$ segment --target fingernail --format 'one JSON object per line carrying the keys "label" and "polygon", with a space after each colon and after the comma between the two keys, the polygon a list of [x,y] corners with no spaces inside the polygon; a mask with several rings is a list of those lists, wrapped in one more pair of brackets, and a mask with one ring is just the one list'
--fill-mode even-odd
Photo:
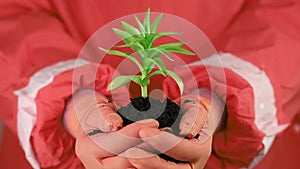
{"label": "fingernail", "polygon": [[117,131],[122,128],[118,126],[112,126],[112,131]]}
{"label": "fingernail", "polygon": [[121,123],[116,123],[112,125],[112,127],[113,131],[116,131],[122,128],[123,124]]}
{"label": "fingernail", "polygon": [[194,137],[194,135],[190,133],[189,132],[186,136],[186,138],[189,138],[190,139]]}
{"label": "fingernail", "polygon": [[186,138],[190,139],[194,137],[195,135],[193,133],[189,132],[182,130],[184,131],[182,131],[179,133],[180,135],[185,137]]}

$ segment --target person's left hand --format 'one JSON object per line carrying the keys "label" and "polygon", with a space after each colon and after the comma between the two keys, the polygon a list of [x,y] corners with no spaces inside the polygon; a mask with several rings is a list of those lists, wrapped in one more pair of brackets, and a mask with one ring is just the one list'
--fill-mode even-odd
{"label": "person's left hand", "polygon": [[117,131],[105,133],[99,133],[94,135],[88,136],[86,132],[80,127],[78,133],[76,137],[76,144],[75,146],[76,154],[83,164],[85,168],[90,169],[125,169],[130,166],[131,166],[126,157],[119,155],[121,153],[134,146],[142,142],[139,138],[139,131],[143,128],[147,127],[148,128],[158,128],[158,122],[153,119],[149,119],[136,122],[126,126]]}
{"label": "person's left hand", "polygon": [[[140,130],[139,135],[143,139],[144,143],[136,148],[129,149],[126,153],[135,154],[147,158],[132,158],[129,160],[134,168],[161,169],[175,168],[182,169],[200,169],[204,167],[211,153],[212,145],[212,135],[220,123],[222,115],[221,103],[215,95],[211,95],[210,90],[203,90],[201,94],[205,93],[205,97],[201,96],[191,95],[184,96],[176,100],[177,103],[180,103],[184,113],[180,123],[180,134],[183,138],[155,128],[144,128]],[[157,152],[161,152],[175,159],[188,162],[189,163],[176,163],[165,160],[156,155],[152,154],[153,150]],[[200,137],[195,138],[198,134]],[[150,159],[152,163],[149,163]]]}
{"label": "person's left hand", "polygon": [[[137,157],[139,156],[144,158],[130,158],[129,161],[132,165],[132,169],[136,168],[137,169],[185,169],[200,169],[204,167],[211,153],[212,141],[211,137],[206,141],[204,143],[200,143],[198,139],[195,138],[189,139],[182,138],[174,135],[168,132],[162,131],[158,129],[152,128],[144,128],[140,130],[140,136],[146,144],[142,146],[138,146],[138,148],[132,148],[126,151],[127,155],[133,154]],[[187,161],[187,163],[176,163],[164,160],[155,154],[152,154],[148,151],[153,151],[150,149],[154,149],[178,160]],[[176,144],[174,147],[166,151],[166,147],[169,145],[173,145]],[[151,163],[148,162],[151,161]]]}

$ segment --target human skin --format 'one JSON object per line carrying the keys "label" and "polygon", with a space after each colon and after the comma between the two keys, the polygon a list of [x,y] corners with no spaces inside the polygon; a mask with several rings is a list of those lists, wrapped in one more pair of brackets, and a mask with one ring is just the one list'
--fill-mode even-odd
{"label": "human skin", "polygon": [[[74,105],[65,113],[64,118],[66,128],[69,132],[76,140],[75,150],[78,157],[86,168],[102,168],[106,169],[121,168],[132,168],[163,169],[172,168],[185,169],[196,168],[198,169],[203,168],[211,152],[212,138],[208,138],[203,144],[197,139],[193,137],[198,133],[200,133],[205,121],[203,118],[197,118],[195,122],[191,123],[189,120],[189,111],[196,112],[202,115],[197,117],[206,117],[208,113],[207,107],[199,105],[196,107],[190,104],[186,106],[185,115],[180,124],[181,134],[186,135],[187,138],[178,137],[168,132],[162,131],[158,129],[158,122],[153,119],[149,119],[133,123],[124,127],[120,126],[121,122],[113,107],[108,104],[107,100],[104,96],[100,96],[96,99],[102,104],[97,105],[101,122],[101,127],[107,130],[106,131],[92,136],[88,136],[85,130],[81,127],[81,123],[78,119],[78,107],[76,110]],[[155,150],[161,151],[165,145],[172,144],[175,142],[179,143],[164,153],[176,159],[190,162],[184,164],[182,163],[178,164],[162,159],[155,154],[150,154]],[[108,142],[114,147],[114,152],[107,151],[100,144]],[[125,135],[129,138],[141,138],[139,139],[127,139],[119,135]],[[191,97],[185,97],[185,98],[193,99],[198,103],[197,98]],[[99,125],[94,123],[94,129],[99,129]],[[135,157],[144,157],[145,158],[132,158]],[[151,160],[151,163],[146,161]]]}

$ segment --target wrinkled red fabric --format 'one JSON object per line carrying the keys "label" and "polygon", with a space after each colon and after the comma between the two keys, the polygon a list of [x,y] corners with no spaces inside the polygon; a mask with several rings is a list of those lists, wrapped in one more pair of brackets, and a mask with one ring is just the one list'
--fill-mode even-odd
{"label": "wrinkled red fabric", "polygon": [[[235,73],[228,69],[217,68],[209,66],[201,66],[192,66],[184,72],[180,68],[176,72],[182,79],[185,85],[185,93],[188,94],[199,87],[211,88],[212,86],[224,86],[226,83],[226,88],[214,88],[215,93],[220,94],[226,101],[226,107],[224,112],[226,117],[225,125],[214,135],[213,146],[213,152],[205,168],[237,168],[249,165],[252,160],[263,147],[262,142],[264,135],[255,125],[255,120],[253,91],[249,83]],[[172,98],[176,98],[180,97],[175,81],[171,78],[167,78],[164,83],[163,87],[166,95]],[[197,84],[195,86],[191,81],[191,76],[189,76],[190,71],[191,71]],[[211,72],[219,72],[223,70],[226,75],[223,81],[223,74],[215,74]]]}
{"label": "wrinkled red fabric", "polygon": [[[209,1],[201,0],[181,1],[167,0],[159,2],[143,0],[132,2],[121,0],[100,1],[92,0],[83,1],[77,0],[68,0],[64,1],[56,0],[47,1],[29,0],[1,0],[0,5],[0,80],[0,102],[1,110],[0,119],[17,134],[16,120],[17,106],[17,97],[13,92],[27,85],[30,77],[39,70],[48,66],[77,57],[81,47],[94,32],[109,22],[125,15],[146,11],[149,6],[153,12],[161,12],[173,14],[186,19],[201,29],[210,39],[219,51],[229,52],[250,62],[266,72],[275,90],[277,116],[280,124],[288,124],[299,110],[300,80],[297,76],[300,70],[298,66],[300,49],[298,48],[300,37],[299,2],[290,0],[247,0],[236,0],[228,2],[227,0]],[[253,92],[248,83],[230,70],[226,70],[228,115],[226,129],[219,132],[215,135],[213,153],[207,164],[207,168],[233,168],[246,167],[262,147],[261,141],[263,134],[254,126]],[[38,161],[42,168],[82,168],[80,162],[74,154],[74,141],[61,125],[61,118],[66,101],[71,95],[72,70],[56,76],[52,83],[39,91],[36,101],[38,107],[37,122],[32,134],[31,141]],[[104,76],[110,77],[113,70],[108,66],[103,66],[100,70],[102,78],[96,90],[104,92],[107,81],[102,81]],[[191,68],[198,80],[199,86],[208,85],[205,71],[201,68]],[[114,67],[121,61],[116,56],[114,60],[109,59],[103,61]],[[195,57],[182,58],[188,63],[195,61]],[[160,88],[163,84],[151,84]]]}

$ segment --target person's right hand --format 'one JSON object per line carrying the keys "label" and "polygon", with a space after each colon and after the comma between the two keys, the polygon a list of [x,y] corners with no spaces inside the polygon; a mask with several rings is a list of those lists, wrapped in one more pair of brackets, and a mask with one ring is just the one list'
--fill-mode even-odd
{"label": "person's right hand", "polygon": [[78,157],[86,168],[91,169],[117,169],[127,168],[130,165],[127,159],[119,155],[119,154],[140,143],[141,143],[138,132],[145,127],[152,127],[157,128],[159,124],[156,120],[152,120],[150,119],[137,122],[122,128],[122,119],[115,111],[114,105],[108,101],[106,97],[100,94],[90,90],[83,90],[74,94],[72,98],[69,101],[64,116],[64,125],[69,132],[76,140],[75,150]]}
{"label": "person's right hand", "polygon": [[117,131],[105,133],[100,133],[90,136],[80,128],[76,140],[76,144],[75,146],[76,154],[83,164],[87,169],[125,169],[131,166],[127,158],[119,155],[121,153],[134,146],[138,144],[142,141],[139,137],[139,131],[143,128],[157,128],[159,123],[155,120],[148,119],[148,120],[139,121],[126,126]]}
{"label": "person's right hand", "polygon": [[[213,134],[220,124],[222,119],[223,111],[222,107],[223,103],[214,93],[207,89],[200,89],[195,93],[200,93],[201,95],[192,94],[183,96],[174,101],[180,104],[184,114],[180,122],[179,129],[180,127],[180,135],[186,138],[179,137],[168,132],[153,128],[142,128],[139,133],[144,142],[137,147],[127,150],[127,153],[134,154],[138,157],[138,153],[140,158],[131,158],[129,160],[133,166],[129,169],[145,169],[143,168],[152,169],[199,169],[204,167],[211,153],[212,145],[212,140]],[[176,163],[159,158],[156,154],[152,154],[152,152],[163,152],[167,155],[181,161],[185,161],[188,163]],[[195,138],[196,135],[200,136]]]}

